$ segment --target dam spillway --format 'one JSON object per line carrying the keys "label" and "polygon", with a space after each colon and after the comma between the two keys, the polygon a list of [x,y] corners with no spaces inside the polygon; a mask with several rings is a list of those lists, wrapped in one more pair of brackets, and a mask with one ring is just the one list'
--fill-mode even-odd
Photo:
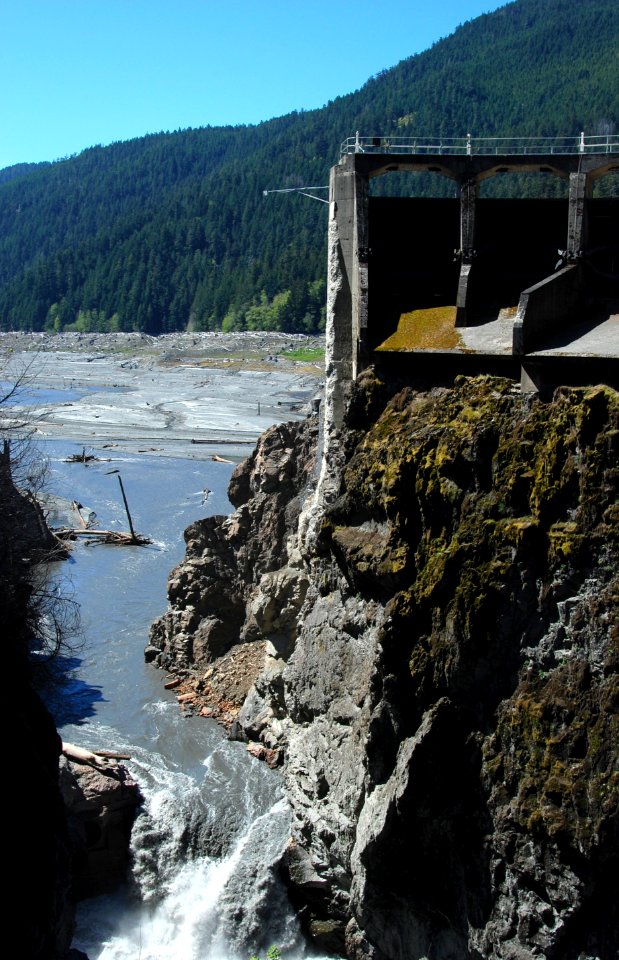
{"label": "dam spillway", "polygon": [[[497,373],[512,377],[530,390],[563,384],[605,382],[619,387],[619,285],[618,198],[593,195],[593,184],[619,169],[619,140],[608,137],[578,138],[549,141],[461,139],[426,143],[405,139],[362,138],[357,135],[344,143],[339,163],[332,168],[330,182],[329,310],[331,315],[334,367],[343,383],[352,381],[369,361],[419,381],[420,385],[450,381],[458,373]],[[544,173],[561,179],[568,186],[563,199],[479,197],[481,183],[504,173]],[[454,198],[372,197],[370,181],[393,172],[437,173],[453,182]]]}

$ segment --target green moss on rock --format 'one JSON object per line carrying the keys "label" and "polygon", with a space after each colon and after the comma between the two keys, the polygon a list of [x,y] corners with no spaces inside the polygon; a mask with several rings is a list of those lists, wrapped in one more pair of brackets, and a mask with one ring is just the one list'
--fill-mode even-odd
{"label": "green moss on rock", "polygon": [[446,696],[484,747],[479,757],[480,785],[497,817],[507,818],[517,828],[582,851],[594,849],[616,827],[618,804],[617,655],[611,625],[617,621],[619,396],[607,387],[560,389],[548,404],[514,391],[511,382],[494,378],[458,379],[454,388],[422,395],[407,387],[378,410],[376,382],[366,373],[372,397],[365,406],[375,418],[356,447],[345,472],[342,496],[332,509],[326,539],[352,587],[371,596],[378,590],[389,604],[390,619],[384,630],[383,646],[397,651],[398,670],[406,672],[406,722],[411,730],[438,698]]}

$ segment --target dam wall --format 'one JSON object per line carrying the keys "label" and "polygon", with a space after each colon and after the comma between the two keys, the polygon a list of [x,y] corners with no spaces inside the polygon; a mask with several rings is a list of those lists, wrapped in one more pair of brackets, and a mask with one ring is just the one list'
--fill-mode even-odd
{"label": "dam wall", "polygon": [[[578,153],[460,154],[398,151],[378,137],[363,143],[359,137],[331,170],[330,195],[328,320],[332,369],[340,380],[351,382],[370,361],[405,368],[408,357],[411,371],[425,365],[420,353],[433,354],[431,365],[440,381],[442,370],[521,370],[521,385],[530,389],[531,381],[524,371],[524,360],[535,353],[536,382],[545,368],[553,384],[568,365],[573,379],[586,383],[603,371],[605,381],[619,386],[619,246],[617,242],[619,198],[593,197],[593,183],[619,168],[619,145],[608,143],[604,152],[592,153],[581,140]],[[481,183],[503,173],[546,173],[566,181],[566,199],[497,199],[478,196]],[[372,197],[369,183],[376,177],[406,171],[440,174],[453,182],[454,198]],[[415,326],[424,327],[422,340],[416,335]],[[395,350],[400,354],[397,363],[388,355]],[[406,335],[401,332],[403,318],[408,325]]]}

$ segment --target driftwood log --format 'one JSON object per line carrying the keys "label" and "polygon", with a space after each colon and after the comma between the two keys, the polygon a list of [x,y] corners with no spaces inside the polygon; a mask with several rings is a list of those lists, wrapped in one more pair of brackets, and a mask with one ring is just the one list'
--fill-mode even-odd
{"label": "driftwood log", "polygon": [[106,543],[120,545],[147,545],[153,541],[149,538],[138,534],[121,531],[100,530],[96,530],[88,528],[82,529],[66,528],[54,529],[54,533],[60,540],[74,540],[80,537],[84,537],[95,542]]}
{"label": "driftwood log", "polygon": [[62,742],[62,754],[70,760],[78,763],[87,764],[96,767],[103,765],[104,766],[109,759],[120,760],[126,760],[131,759],[131,755],[104,750],[91,751],[73,744],[66,742]]}

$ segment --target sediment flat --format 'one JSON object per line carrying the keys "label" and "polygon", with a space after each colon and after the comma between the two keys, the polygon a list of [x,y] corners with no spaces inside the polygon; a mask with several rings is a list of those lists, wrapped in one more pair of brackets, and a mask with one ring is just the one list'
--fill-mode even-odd
{"label": "sediment flat", "polygon": [[0,333],[0,378],[9,384],[21,381],[10,408],[11,417],[32,417],[37,437],[42,440],[62,437],[93,448],[119,447],[128,452],[144,452],[203,459],[218,454],[235,458],[245,456],[259,435],[271,424],[304,416],[321,385],[323,363],[295,360],[287,355],[300,349],[317,352],[324,344],[323,338],[275,333],[218,333],[170,334],[155,338],[142,334],[56,334]]}

